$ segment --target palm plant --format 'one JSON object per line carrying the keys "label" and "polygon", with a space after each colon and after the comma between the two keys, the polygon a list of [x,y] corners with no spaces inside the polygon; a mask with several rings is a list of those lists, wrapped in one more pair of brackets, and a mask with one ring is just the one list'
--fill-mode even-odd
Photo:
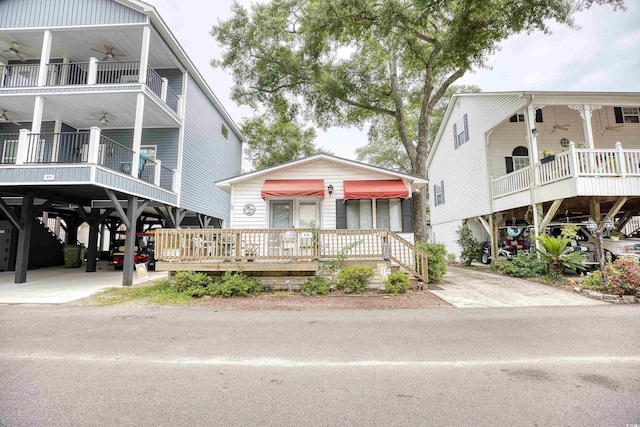
{"label": "palm plant", "polygon": [[550,272],[554,274],[560,274],[565,267],[570,269],[579,270],[584,269],[584,254],[581,252],[574,252],[572,247],[568,246],[571,240],[562,236],[554,237],[547,235],[542,235],[537,238],[541,245],[539,253],[542,258],[548,263]]}

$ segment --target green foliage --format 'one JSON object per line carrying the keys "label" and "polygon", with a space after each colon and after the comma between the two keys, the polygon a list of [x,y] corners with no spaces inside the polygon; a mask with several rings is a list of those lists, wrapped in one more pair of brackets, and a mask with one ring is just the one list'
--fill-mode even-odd
{"label": "green foliage", "polygon": [[184,292],[190,289],[190,292],[197,292],[197,288],[206,288],[212,281],[211,277],[204,273],[200,273],[189,271],[180,271],[175,274],[174,278],[176,289],[180,292]]}
{"label": "green foliage", "polygon": [[[336,276],[340,270],[342,264],[347,258],[349,253],[353,248],[362,243],[362,241],[356,241],[342,248],[335,257],[335,258],[330,261],[323,261],[319,263],[318,276],[323,278],[328,284],[337,286]],[[312,230],[314,242],[317,237],[317,232],[315,228]]]}
{"label": "green foliage", "polygon": [[636,296],[640,295],[640,266],[630,259],[618,258],[612,263],[607,264],[605,267],[605,277],[607,278],[607,282],[614,291],[610,293],[622,295],[632,295]]}
{"label": "green foliage", "polygon": [[481,252],[481,244],[474,238],[471,230],[465,222],[456,232],[458,239],[456,242],[462,250],[460,257],[462,263],[466,265],[471,265],[472,261],[476,260],[479,256]]}
{"label": "green foliage", "polygon": [[410,280],[409,276],[405,273],[401,272],[397,272],[389,274],[385,281],[385,288],[383,292],[398,295],[396,294],[406,293],[410,286]]}
{"label": "green foliage", "polygon": [[331,285],[324,277],[320,276],[312,276],[304,283],[300,285],[300,291],[301,295],[306,296],[311,296],[319,294],[324,295],[328,294],[330,291]]}
{"label": "green foliage", "polygon": [[440,281],[446,272],[446,266],[445,257],[447,253],[445,245],[440,243],[429,243],[420,240],[416,242],[416,246],[428,255],[428,278],[430,283],[436,282]]}
{"label": "green foliage", "polygon": [[548,264],[550,273],[556,275],[561,274],[564,268],[579,270],[584,269],[584,254],[581,252],[574,252],[572,247],[568,246],[571,240],[561,236],[553,237],[545,234],[537,238],[541,245],[539,253],[542,259]]}
{"label": "green foliage", "polygon": [[375,273],[373,268],[369,266],[354,266],[343,268],[338,274],[338,289],[344,290],[345,293],[362,293],[368,285],[370,280],[374,275]]}
{"label": "green foliage", "polygon": [[595,270],[590,275],[583,276],[582,282],[580,288],[583,289],[593,290],[601,292],[603,290],[602,281],[602,272],[599,270]]}
{"label": "green foliage", "polygon": [[263,291],[263,287],[258,280],[251,278],[240,272],[226,272],[219,281],[214,282],[207,287],[210,295],[222,298],[239,296],[243,297],[251,295],[256,295]]}
{"label": "green foliage", "polygon": [[561,232],[561,236],[565,238],[573,240],[577,237],[580,226],[576,224],[563,224],[562,227]]}
{"label": "green foliage", "polygon": [[503,263],[499,268],[502,273],[514,277],[524,278],[544,276],[549,273],[549,268],[546,262],[538,258],[535,251],[532,251],[528,254],[523,251],[519,251],[516,256],[511,261]]}
{"label": "green foliage", "polygon": [[273,119],[263,115],[242,120],[240,128],[247,140],[246,157],[251,161],[254,168],[258,170],[315,154],[318,150],[313,142],[316,134],[314,129],[301,126],[282,115]]}

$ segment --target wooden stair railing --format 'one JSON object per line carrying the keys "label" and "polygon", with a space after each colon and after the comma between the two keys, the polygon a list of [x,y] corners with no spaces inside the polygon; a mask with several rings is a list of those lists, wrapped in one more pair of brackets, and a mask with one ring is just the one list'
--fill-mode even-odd
{"label": "wooden stair railing", "polygon": [[390,246],[390,259],[414,275],[425,283],[428,283],[428,255],[423,251],[394,232],[388,230],[387,235],[387,239]]}

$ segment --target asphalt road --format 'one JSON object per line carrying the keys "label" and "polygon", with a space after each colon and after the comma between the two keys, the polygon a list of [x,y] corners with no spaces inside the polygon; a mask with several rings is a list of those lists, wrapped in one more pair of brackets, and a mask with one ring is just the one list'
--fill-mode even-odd
{"label": "asphalt road", "polygon": [[183,309],[0,306],[0,425],[17,426],[241,425],[306,426],[334,425],[535,426],[640,426],[640,337],[638,333],[639,306],[609,306],[363,311],[254,312]]}

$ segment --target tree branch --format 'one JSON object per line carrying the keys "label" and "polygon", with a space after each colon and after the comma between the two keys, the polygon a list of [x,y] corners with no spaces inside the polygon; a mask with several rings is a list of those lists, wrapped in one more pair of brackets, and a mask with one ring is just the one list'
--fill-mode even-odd
{"label": "tree branch", "polygon": [[466,70],[461,68],[456,71],[445,80],[440,87],[436,92],[429,103],[429,108],[433,109],[435,105],[442,97],[451,84],[463,76]]}
{"label": "tree branch", "polygon": [[395,117],[395,112],[392,110],[365,104],[342,97],[338,96],[337,99],[349,105],[360,108],[386,115],[388,116]]}
{"label": "tree branch", "polygon": [[405,119],[404,106],[398,83],[397,71],[396,54],[395,46],[392,45],[390,49],[389,67],[390,73],[392,94],[396,108],[395,117],[401,141],[409,156],[412,166],[412,172],[417,172],[415,168],[418,162],[416,148],[411,140]]}

